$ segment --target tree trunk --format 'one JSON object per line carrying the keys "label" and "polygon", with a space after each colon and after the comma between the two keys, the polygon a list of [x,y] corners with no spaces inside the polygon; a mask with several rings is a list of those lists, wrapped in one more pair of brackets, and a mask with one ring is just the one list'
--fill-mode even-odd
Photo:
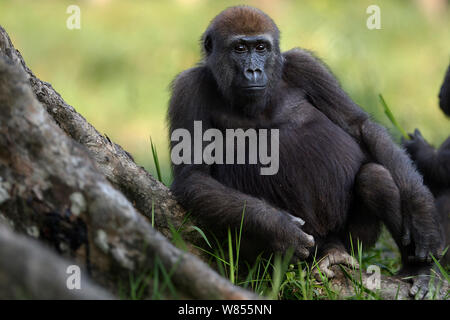
{"label": "tree trunk", "polygon": [[39,243],[13,233],[7,226],[0,222],[0,299],[111,299],[114,297],[100,287],[91,283],[86,277],[84,272],[80,273],[80,287],[69,289],[67,285],[68,278],[67,269],[74,263],[59,257]]}
{"label": "tree trunk", "polygon": [[[168,238],[172,238],[169,223],[177,230],[181,227],[183,239],[189,244],[197,244],[202,243],[201,236],[193,229],[191,221],[185,221],[185,212],[173,197],[168,188],[158,181],[143,168],[137,165],[129,154],[118,145],[110,141],[108,137],[102,135],[71,106],[66,103],[50,84],[37,78],[27,66],[19,51],[15,49],[6,31],[0,25],[0,54],[6,55],[24,70],[35,95],[60,127],[69,136],[87,148],[92,159],[94,159],[97,167],[117,189],[121,191],[133,204],[137,210],[148,218],[152,220],[152,207],[155,228]],[[194,247],[190,246],[191,251],[195,251]],[[201,254],[196,250],[197,256]]]}

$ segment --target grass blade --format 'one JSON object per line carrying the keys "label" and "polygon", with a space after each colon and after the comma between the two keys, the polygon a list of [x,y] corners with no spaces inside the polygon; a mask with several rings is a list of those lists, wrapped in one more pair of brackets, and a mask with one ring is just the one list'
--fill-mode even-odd
{"label": "grass blade", "polygon": [[157,174],[157,177],[160,182],[163,183],[162,178],[160,166],[158,157],[156,148],[152,141],[152,140],[150,136],[151,147],[153,158]]}
{"label": "grass blade", "polygon": [[228,229],[228,244],[229,252],[230,276],[230,282],[234,284],[235,284],[234,264],[233,253],[232,243],[231,232],[229,228]]}
{"label": "grass blade", "polygon": [[192,228],[198,232],[206,242],[211,249],[212,247],[207,238],[205,234],[201,229],[196,226],[192,226]]}
{"label": "grass blade", "polygon": [[408,135],[404,129],[399,125],[392,112],[391,111],[382,95],[383,94],[379,94],[379,98],[382,105],[384,109],[384,111],[386,115],[394,126],[395,127],[397,128],[404,138],[408,140],[410,139]]}

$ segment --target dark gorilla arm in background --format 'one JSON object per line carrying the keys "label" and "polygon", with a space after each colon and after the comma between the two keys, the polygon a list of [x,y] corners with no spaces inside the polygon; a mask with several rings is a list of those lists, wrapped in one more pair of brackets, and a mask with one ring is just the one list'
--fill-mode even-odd
{"label": "dark gorilla arm in background", "polygon": [[338,82],[324,64],[310,53],[301,49],[294,49],[285,53],[284,76],[288,82],[295,83],[305,91],[306,95],[312,104],[357,140],[368,152],[373,157],[371,160],[384,166],[391,174],[400,193],[404,232],[403,237],[404,245],[408,245],[413,239],[413,244],[420,244],[414,248],[416,256],[422,261],[429,251],[438,256],[442,249],[441,237],[437,228],[435,209],[433,197],[428,188],[423,185],[423,180],[419,173],[414,169],[411,161],[403,150],[393,142],[386,129],[373,122],[365,112],[350,99],[340,86]]}
{"label": "dark gorilla arm in background", "polygon": [[436,150],[433,146],[429,145],[417,128],[414,133],[410,134],[411,140],[403,142],[407,150],[420,172],[424,177],[425,183],[432,190],[435,195],[442,189],[450,189],[450,137]]}
{"label": "dark gorilla arm in background", "polygon": [[[429,145],[417,128],[414,133],[410,135],[411,140],[404,140],[403,144],[419,170],[424,177],[425,184],[430,188],[434,195],[437,209],[439,214],[440,224],[446,239],[446,246],[450,246],[450,137],[436,150],[433,146]],[[441,110],[448,116],[450,116],[450,65],[446,73],[439,95],[440,105]],[[445,266],[450,265],[450,255],[448,250],[446,254],[441,260],[441,264]]]}
{"label": "dark gorilla arm in background", "polygon": [[[435,148],[428,144],[421,134],[419,130],[416,129],[414,134],[410,134],[411,141],[402,141],[404,145],[417,167],[424,177],[426,183],[431,189],[436,196],[440,191],[450,188],[450,137],[441,145],[439,149],[435,150]],[[447,70],[445,78],[440,90],[439,97],[441,110],[448,116],[450,116],[450,65]]]}

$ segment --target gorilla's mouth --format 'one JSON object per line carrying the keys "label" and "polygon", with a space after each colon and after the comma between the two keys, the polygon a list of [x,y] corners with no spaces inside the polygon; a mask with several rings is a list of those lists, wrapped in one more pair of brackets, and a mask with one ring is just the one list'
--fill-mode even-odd
{"label": "gorilla's mouth", "polygon": [[255,90],[255,91],[259,90],[263,90],[267,87],[265,86],[245,86],[247,87],[242,87],[243,90],[248,90],[252,91]]}

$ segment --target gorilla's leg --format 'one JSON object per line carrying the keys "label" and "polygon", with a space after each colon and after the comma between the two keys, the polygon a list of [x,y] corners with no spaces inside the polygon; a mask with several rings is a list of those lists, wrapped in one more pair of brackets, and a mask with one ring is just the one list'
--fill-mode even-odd
{"label": "gorilla's leg", "polygon": [[[374,163],[370,163],[362,166],[356,177],[355,184],[355,206],[349,219],[349,225],[348,230],[351,234],[354,240],[359,239],[365,247],[370,247],[377,241],[380,231],[380,221],[384,223],[395,240],[401,251],[404,251],[401,244],[402,228],[401,201],[399,191],[389,171],[382,166]],[[402,252],[402,257],[407,252]]]}
{"label": "gorilla's leg", "polygon": [[363,166],[357,176],[355,182],[356,202],[359,210],[354,212],[354,216],[349,219],[349,230],[352,234],[352,238],[358,238],[362,241],[368,241],[367,245],[371,245],[373,241],[377,239],[377,231],[372,223],[377,219],[383,222],[391,234],[399,249],[402,257],[402,270],[400,270],[399,275],[404,276],[418,276],[413,278],[413,284],[410,290],[410,294],[419,298],[425,297],[429,290],[431,265],[426,263],[411,263],[407,257],[414,255],[414,250],[411,246],[405,247],[402,243],[402,236],[404,233],[402,229],[401,200],[399,191],[389,171],[382,166],[374,163],[370,163]]}
{"label": "gorilla's leg", "polygon": [[[385,223],[392,234],[400,240],[402,228],[402,221],[400,207],[400,198],[399,191],[388,171],[380,165],[370,163],[363,166],[360,170],[355,181],[355,200],[348,219],[346,229],[339,239],[333,236],[328,237],[325,243],[320,246],[318,265],[321,271],[329,277],[333,275],[330,268],[333,264],[344,264],[358,266],[354,264],[354,258],[347,253],[353,247],[355,252],[358,240],[366,248],[373,246],[378,238],[381,230],[381,220]],[[318,278],[318,271],[314,270],[315,277]]]}

